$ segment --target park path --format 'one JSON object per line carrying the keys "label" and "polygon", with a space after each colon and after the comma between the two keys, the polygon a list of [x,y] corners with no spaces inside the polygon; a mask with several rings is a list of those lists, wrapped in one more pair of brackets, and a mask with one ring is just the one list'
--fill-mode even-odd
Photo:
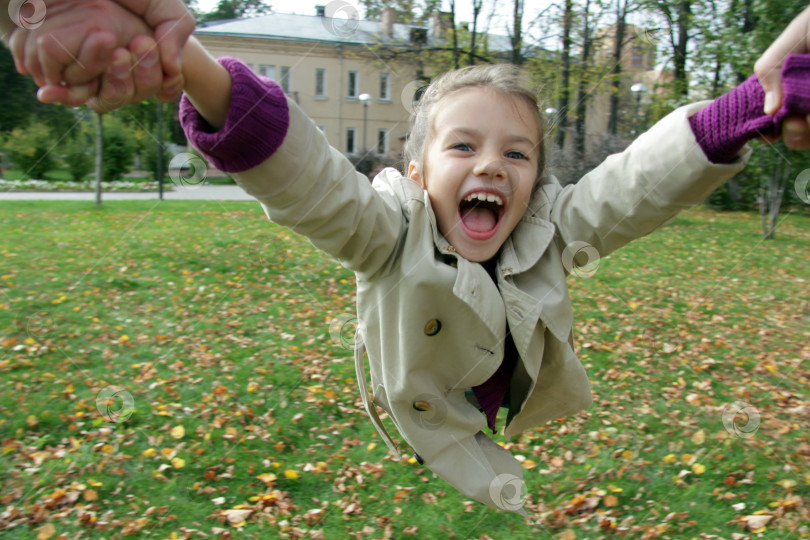
{"label": "park path", "polygon": [[[253,197],[244,192],[239,186],[231,185],[203,185],[185,189],[176,189],[172,191],[164,191],[164,200],[187,200],[256,201]],[[95,201],[95,192],[48,192],[0,191],[0,201],[43,200],[78,201]],[[158,192],[102,192],[102,201],[125,200],[158,200]]]}

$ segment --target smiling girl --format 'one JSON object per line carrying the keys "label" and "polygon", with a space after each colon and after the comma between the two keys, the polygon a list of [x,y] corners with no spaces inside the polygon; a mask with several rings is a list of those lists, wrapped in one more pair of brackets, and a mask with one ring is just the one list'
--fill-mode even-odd
{"label": "smiling girl", "polygon": [[[781,75],[786,97],[777,116],[763,114],[764,93],[755,76],[717,100],[682,107],[665,117],[621,154],[613,155],[574,185],[563,187],[545,170],[544,121],[537,98],[519,70],[507,65],[473,67],[441,75],[429,86],[415,110],[406,147],[407,175],[388,167],[370,184],[339,151],[329,146],[324,135],[276,83],[254,74],[245,64],[230,58],[214,60],[193,37],[183,49],[182,72],[185,93],[179,114],[188,138],[216,167],[233,175],[244,189],[259,200],[270,219],[310,238],[314,245],[338,259],[357,276],[358,341],[355,358],[361,396],[372,422],[392,452],[400,454],[373,405],[381,406],[420,461],[466,495],[492,506],[522,513],[523,474],[520,464],[484,432],[495,428],[499,407],[507,407],[504,431],[506,438],[591,405],[589,380],[573,349],[573,313],[565,279],[572,270],[658,228],[681,210],[704,200],[712,191],[742,169],[750,154],[744,143],[758,136],[776,136],[785,117],[810,113],[809,64],[804,57],[788,57]],[[370,365],[371,393],[366,389],[365,353]],[[43,89],[42,97],[66,91],[57,86]],[[36,33],[16,34],[18,41],[36,40]],[[55,15],[47,24],[59,26]]]}

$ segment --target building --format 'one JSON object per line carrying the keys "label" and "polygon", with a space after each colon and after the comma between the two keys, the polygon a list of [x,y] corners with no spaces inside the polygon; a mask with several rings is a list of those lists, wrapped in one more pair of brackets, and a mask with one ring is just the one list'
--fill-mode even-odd
{"label": "building", "polygon": [[277,81],[288,95],[308,114],[324,132],[331,145],[353,158],[370,155],[383,164],[394,164],[401,158],[404,140],[409,128],[408,121],[415,89],[421,86],[419,62],[415,55],[403,55],[400,60],[387,58],[378,52],[381,47],[422,46],[439,37],[438,15],[429,28],[395,23],[392,10],[385,11],[382,22],[360,20],[353,6],[336,4],[350,13],[327,13],[325,6],[317,6],[312,16],[275,13],[248,19],[218,22],[197,29],[194,34],[214,56],[232,56],[244,61],[257,73]]}

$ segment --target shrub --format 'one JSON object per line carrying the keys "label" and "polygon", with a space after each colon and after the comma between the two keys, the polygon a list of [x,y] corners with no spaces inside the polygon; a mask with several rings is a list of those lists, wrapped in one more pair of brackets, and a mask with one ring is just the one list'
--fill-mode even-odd
{"label": "shrub", "polygon": [[27,127],[14,129],[4,142],[4,147],[10,161],[23,172],[25,178],[44,179],[45,174],[56,166],[56,157],[53,152],[54,140],[50,129],[43,124],[33,123]]}
{"label": "shrub", "polygon": [[65,146],[65,152],[63,159],[67,167],[71,177],[75,181],[82,181],[94,168],[94,153],[91,149],[93,148],[92,144],[88,141],[85,135],[80,133],[80,134],[68,140]]}
{"label": "shrub", "polygon": [[[143,167],[151,172],[155,181],[159,181],[161,177],[157,170],[158,145],[150,137],[148,141],[152,144],[146,144],[142,153],[143,161]],[[164,144],[163,151],[162,176],[165,177],[172,157],[171,153],[167,150],[167,145]]]}
{"label": "shrub", "polygon": [[120,180],[124,174],[131,170],[136,147],[134,131],[123,123],[120,119],[114,116],[104,115],[104,133],[103,178],[107,181]]}

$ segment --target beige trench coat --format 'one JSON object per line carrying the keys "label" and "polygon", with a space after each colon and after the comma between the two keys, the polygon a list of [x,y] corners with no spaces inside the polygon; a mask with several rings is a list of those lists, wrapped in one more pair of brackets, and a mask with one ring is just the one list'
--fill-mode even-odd
{"label": "beige trench coat", "polygon": [[[586,408],[592,401],[588,378],[573,349],[572,308],[565,279],[574,264],[603,257],[633,239],[646,235],[686,208],[702,201],[716,188],[743,168],[749,149],[730,165],[711,165],[695,142],[686,118],[703,104],[681,108],[662,120],[624,152],[611,157],[575,185],[562,188],[553,177],[533,196],[530,208],[504,246],[497,264],[497,288],[482,266],[459,257],[438,231],[426,192],[393,169],[385,169],[370,185],[337,150],[331,148],[318,128],[291,102],[289,132],[280,149],[260,166],[235,176],[246,191],[259,199],[271,219],[310,238],[315,246],[337,258],[357,275],[360,346],[368,351],[373,399],[388,415],[399,433],[431,470],[468,496],[493,507],[522,512],[523,471],[512,455],[485,435],[486,419],[465,396],[465,390],[485,381],[500,365],[507,323],[520,356],[511,385],[511,403],[504,435],[509,438],[527,429]],[[358,357],[360,392],[375,426],[395,455],[398,451],[381,422],[367,392],[362,356]]]}

